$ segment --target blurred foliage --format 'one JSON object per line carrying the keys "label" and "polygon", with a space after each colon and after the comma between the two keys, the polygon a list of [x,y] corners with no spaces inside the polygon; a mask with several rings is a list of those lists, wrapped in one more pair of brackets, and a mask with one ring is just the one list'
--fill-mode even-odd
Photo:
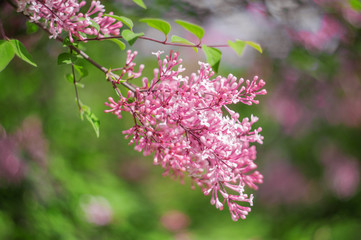
{"label": "blurred foliage", "polygon": [[[96,137],[90,125],[80,119],[75,99],[74,87],[65,77],[71,70],[69,66],[57,65],[57,56],[66,50],[58,43],[51,40],[42,32],[26,35],[25,20],[4,6],[0,16],[9,37],[18,39],[26,45],[39,68],[34,68],[15,58],[0,75],[0,239],[178,239],[296,239],[314,239],[318,240],[339,239],[359,239],[361,235],[360,159],[361,119],[357,115],[361,110],[359,103],[361,78],[359,73],[361,44],[359,27],[346,23],[339,12],[332,12],[335,17],[341,19],[350,37],[348,41],[340,41],[338,47],[332,52],[310,49],[295,41],[284,59],[275,59],[266,47],[264,54],[256,57],[253,65],[246,68],[222,63],[219,71],[223,74],[230,70],[237,76],[251,76],[254,71],[266,80],[269,94],[262,99],[259,106],[235,106],[242,116],[259,115],[265,139],[264,145],[257,147],[259,152],[257,161],[261,172],[265,174],[265,182],[256,193],[256,201],[251,213],[244,221],[232,222],[227,209],[221,212],[209,203],[209,198],[198,189],[192,191],[190,182],[186,181],[184,185],[167,177],[161,177],[162,170],[152,165],[152,159],[134,151],[121,132],[131,126],[131,117],[126,115],[120,120],[109,114],[104,114],[104,103],[108,96],[116,95],[102,73],[88,65],[89,75],[81,81],[86,87],[78,89],[81,101],[91,107],[100,120],[100,138]],[[131,1],[106,1],[107,8],[116,9],[115,14],[138,18],[145,17],[159,17],[176,12],[184,18],[199,21],[212,16],[212,10],[201,5],[203,0],[193,6],[187,1],[154,0],[146,2],[148,9],[137,8]],[[103,65],[113,68],[119,67],[125,61],[125,52],[115,51],[115,45],[108,42],[82,44],[88,53]],[[138,62],[144,61],[146,67],[144,74],[150,74],[156,64],[148,54],[140,54]],[[202,56],[190,55],[183,58],[190,60]],[[225,1],[224,5],[233,5],[233,1]],[[172,220],[164,220],[167,213]],[[249,61],[243,56],[239,61]],[[335,181],[339,173],[341,180]],[[245,7],[243,3],[236,7]]]}

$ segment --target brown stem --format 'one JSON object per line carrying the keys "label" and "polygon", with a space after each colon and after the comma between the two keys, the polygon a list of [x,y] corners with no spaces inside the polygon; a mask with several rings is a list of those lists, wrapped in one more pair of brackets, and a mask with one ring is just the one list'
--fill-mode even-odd
{"label": "brown stem", "polygon": [[[189,45],[178,43],[167,42],[167,40],[163,41],[144,36],[140,36],[139,39],[141,39],[154,42],[165,45],[176,46],[183,47],[202,48],[201,43],[197,44]],[[80,40],[77,41],[85,41],[83,42],[92,41],[98,41],[110,39],[115,39],[124,38],[121,36],[112,36],[108,37],[104,37],[88,38]],[[220,45],[214,44],[210,44],[212,45],[206,45],[209,47],[215,47],[213,48],[219,47],[223,48],[224,47],[230,47],[226,44],[218,44]]]}

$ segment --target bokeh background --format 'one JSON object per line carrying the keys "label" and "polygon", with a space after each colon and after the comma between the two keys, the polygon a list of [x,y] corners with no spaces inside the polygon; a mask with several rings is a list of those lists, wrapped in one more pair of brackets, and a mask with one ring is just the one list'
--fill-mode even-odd
{"label": "bokeh background", "polygon": [[[91,108],[101,121],[100,134],[98,139],[90,124],[80,119],[75,100],[74,86],[64,78],[71,71],[67,66],[57,65],[57,56],[67,50],[41,31],[31,34],[26,33],[26,19],[18,14],[4,1],[0,2],[0,14],[7,36],[21,40],[32,54],[39,68],[34,68],[15,58],[6,69],[0,73],[0,239],[167,239],[186,240],[209,239],[213,240],[244,239],[313,239],[318,240],[341,239],[361,239],[361,196],[360,192],[361,124],[361,2],[357,0],[269,0],[265,1],[225,0],[172,1],[168,0],[144,0],[149,9],[143,10],[129,0],[103,1],[109,11],[136,19],[142,17],[161,17],[171,21],[173,28],[171,33],[191,39],[190,35],[175,26],[174,19],[180,18],[202,25],[206,31],[204,42],[210,44],[221,44],[237,38],[259,42],[264,48],[263,55],[248,47],[240,58],[229,49],[224,49],[219,73],[225,75],[230,72],[239,77],[250,78],[257,74],[267,82],[268,95],[260,98],[261,102],[258,106],[234,106],[241,116],[248,117],[252,114],[261,117],[257,125],[263,128],[264,144],[258,146],[257,165],[266,178],[255,195],[255,205],[246,220],[233,223],[227,209],[219,211],[209,203],[210,198],[197,189],[192,191],[189,180],[182,184],[162,175],[162,169],[152,165],[152,157],[144,157],[130,147],[121,132],[132,124],[128,115],[121,120],[112,115],[104,113],[106,97],[115,95],[104,75],[89,65],[89,76],[82,80],[84,87],[79,89],[80,99]],[[89,43],[84,46],[88,54],[105,66],[114,68],[124,65],[125,52],[120,52],[112,42]],[[168,51],[169,47],[139,40],[131,49],[139,50],[136,62],[146,64],[145,74],[150,74],[156,65],[152,52],[160,49]],[[204,56],[189,49],[180,49],[188,73],[196,71],[199,61],[204,61]],[[146,35],[161,39],[160,35],[139,23],[135,31],[146,31]]]}

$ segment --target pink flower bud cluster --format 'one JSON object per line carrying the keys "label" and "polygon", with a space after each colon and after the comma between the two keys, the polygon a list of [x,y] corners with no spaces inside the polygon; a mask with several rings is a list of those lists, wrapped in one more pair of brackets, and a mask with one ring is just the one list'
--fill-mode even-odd
{"label": "pink flower bud cluster", "polygon": [[233,220],[244,219],[251,209],[247,206],[243,206],[245,202],[252,207],[253,195],[245,192],[246,187],[257,189],[257,184],[262,183],[263,176],[256,170],[257,166],[254,162],[256,158],[256,147],[252,144],[256,142],[262,144],[261,128],[252,129],[252,125],[258,121],[257,117],[239,119],[239,114],[231,110],[228,105],[240,102],[248,105],[257,104],[256,96],[267,94],[264,88],[265,82],[256,77],[251,81],[242,79],[238,79],[231,74],[227,77],[218,76],[214,78],[214,73],[209,65],[205,63],[199,63],[200,67],[198,73],[193,73],[190,77],[180,75],[185,69],[181,66],[182,59],[178,58],[178,53],[171,53],[162,60],[160,56],[162,52],[156,52],[159,67],[154,70],[154,76],[152,80],[143,77],[143,86],[134,92],[129,91],[127,97],[123,97],[117,102],[111,96],[106,104],[110,109],[104,112],[111,112],[121,118],[122,111],[131,113],[134,120],[134,127],[122,132],[130,139],[130,144],[135,144],[135,149],[147,155],[154,153],[154,164],[162,166],[165,170],[164,174],[179,177],[183,181],[184,176],[189,176],[192,180],[192,185],[196,184],[201,188],[205,195],[211,194],[211,203],[221,210],[227,204]]}
{"label": "pink flower bud cluster", "polygon": [[123,81],[139,78],[142,74],[142,70],[144,69],[144,65],[143,64],[139,65],[138,73],[133,70],[136,65],[133,61],[135,57],[138,53],[139,52],[135,51],[132,54],[131,50],[128,50],[127,53],[127,58],[124,67],[123,67],[119,69],[113,69],[110,71],[121,71],[120,74],[117,79],[113,81],[114,83],[119,84]]}
{"label": "pink flower bud cluster", "polygon": [[[122,27],[122,23],[110,17],[102,15],[105,10],[103,5],[98,1],[92,1],[88,11],[85,13],[80,13],[80,9],[86,4],[86,1],[81,1],[79,4],[78,0],[18,0],[18,11],[22,12],[30,17],[31,21],[38,23],[44,23],[46,27],[52,35],[51,37],[55,38],[64,31],[68,32],[70,40],[73,41],[73,36],[74,36],[82,40],[86,38],[87,35],[92,35],[100,37],[113,35],[115,36],[120,34],[120,28]],[[108,14],[112,15],[112,11]]]}

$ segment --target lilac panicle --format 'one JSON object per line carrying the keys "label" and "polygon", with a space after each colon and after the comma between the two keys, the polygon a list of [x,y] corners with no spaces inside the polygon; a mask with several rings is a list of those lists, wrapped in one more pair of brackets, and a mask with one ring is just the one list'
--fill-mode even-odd
{"label": "lilac panicle", "polygon": [[[89,10],[85,13],[81,13],[80,10],[86,3],[86,1],[70,0],[65,1],[63,0],[17,0],[18,6],[18,11],[28,15],[31,21],[44,24],[51,34],[51,37],[55,38],[63,32],[68,32],[70,40],[73,41],[74,36],[82,40],[86,38],[87,35],[91,35],[99,37],[109,36],[111,35],[116,36],[120,34],[120,28],[122,27],[122,23],[110,17],[104,15],[105,10],[100,1],[92,1]],[[94,26],[99,25],[99,29]],[[112,15],[114,13],[111,12],[108,14]]]}
{"label": "lilac panicle", "polygon": [[[253,195],[245,193],[245,188],[258,189],[257,184],[262,183],[263,176],[256,170],[257,166],[254,162],[256,158],[256,147],[252,144],[256,142],[262,144],[263,137],[259,134],[263,128],[252,129],[252,125],[258,121],[257,117],[239,119],[239,114],[231,110],[228,105],[240,102],[248,105],[257,104],[256,96],[267,94],[264,88],[265,82],[256,76],[252,81],[237,78],[230,74],[226,77],[219,76],[215,77],[209,64],[199,62],[200,68],[198,72],[185,77],[180,74],[185,70],[181,65],[182,59],[178,58],[178,53],[171,53],[162,60],[160,56],[162,52],[155,53],[159,66],[154,71],[154,76],[152,80],[143,77],[143,85],[134,92],[129,91],[127,97],[122,97],[117,101],[110,97],[109,102],[105,103],[109,108],[106,112],[111,112],[120,118],[123,111],[131,113],[134,120],[134,126],[123,132],[137,150],[146,155],[154,154],[154,164],[159,165],[164,168],[164,175],[171,175],[181,178],[181,182],[186,175],[192,179],[192,183],[198,185],[205,195],[211,194],[211,203],[221,210],[227,205],[234,221],[240,218],[244,219],[251,209],[242,204],[253,205]],[[225,116],[222,112],[222,108],[229,113]],[[130,65],[134,57],[125,64]],[[132,55],[128,51],[128,61]]]}

